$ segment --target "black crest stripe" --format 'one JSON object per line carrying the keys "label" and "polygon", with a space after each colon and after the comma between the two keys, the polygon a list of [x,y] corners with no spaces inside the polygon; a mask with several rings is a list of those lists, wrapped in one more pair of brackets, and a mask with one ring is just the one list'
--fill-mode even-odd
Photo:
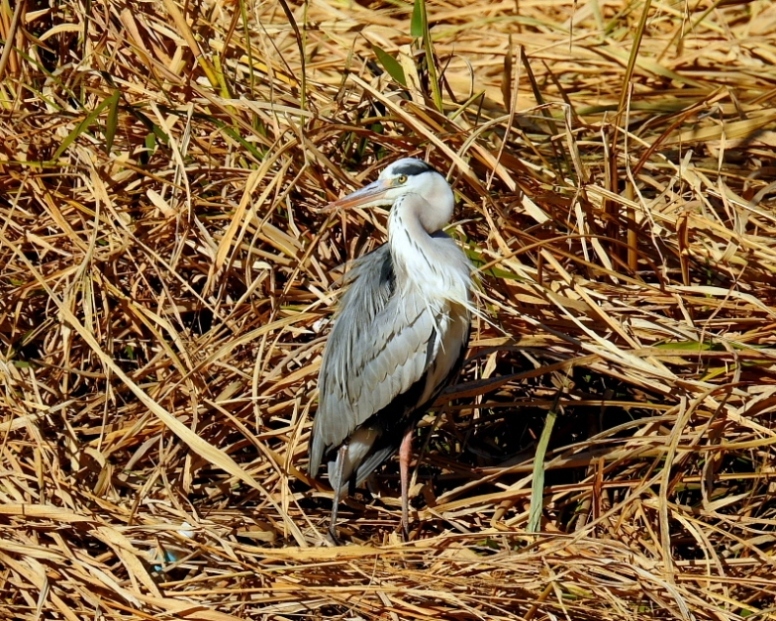
{"label": "black crest stripe", "polygon": [[419,161],[404,163],[395,167],[392,171],[395,175],[403,175],[412,176],[435,170],[431,166],[424,162],[417,160]]}

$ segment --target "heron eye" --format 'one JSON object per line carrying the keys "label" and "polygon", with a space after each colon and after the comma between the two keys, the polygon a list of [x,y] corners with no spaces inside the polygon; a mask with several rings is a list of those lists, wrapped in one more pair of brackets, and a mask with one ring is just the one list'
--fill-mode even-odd
{"label": "heron eye", "polygon": [[398,185],[402,185],[406,183],[408,180],[408,179],[407,175],[400,175],[397,180]]}

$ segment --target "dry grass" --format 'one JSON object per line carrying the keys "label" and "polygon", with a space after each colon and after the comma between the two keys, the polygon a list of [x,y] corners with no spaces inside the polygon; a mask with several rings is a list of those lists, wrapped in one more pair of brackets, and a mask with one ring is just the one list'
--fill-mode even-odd
{"label": "dry grass", "polygon": [[[0,6],[2,54],[0,168],[0,612],[8,619],[717,619],[776,619],[776,336],[776,68],[776,5],[767,0],[716,2],[428,1],[432,47],[411,37],[411,3],[316,0],[284,10],[284,3],[53,3],[29,2]],[[343,264],[385,240],[385,215],[356,213],[323,217],[315,209],[370,177],[400,153],[426,157],[449,175],[460,197],[455,233],[482,271],[481,305],[492,323],[478,322],[464,374],[418,431],[426,448],[417,470],[413,541],[399,540],[396,463],[390,462],[377,474],[371,491],[342,509],[344,547],[328,547],[324,536],[331,492],[304,475],[318,366]],[[542,470],[532,462],[549,410],[558,412]],[[407,89],[384,73],[373,45],[400,60]],[[531,497],[543,500],[538,533],[531,533]]]}

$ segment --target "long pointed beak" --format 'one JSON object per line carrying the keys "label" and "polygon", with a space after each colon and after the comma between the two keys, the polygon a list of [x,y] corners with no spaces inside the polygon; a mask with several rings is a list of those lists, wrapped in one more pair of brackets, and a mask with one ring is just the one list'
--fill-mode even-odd
{"label": "long pointed beak", "polygon": [[392,187],[389,182],[382,180],[378,180],[356,191],[326,205],[321,211],[327,213],[337,209],[349,209],[359,207],[367,207],[379,205],[384,201],[385,194]]}

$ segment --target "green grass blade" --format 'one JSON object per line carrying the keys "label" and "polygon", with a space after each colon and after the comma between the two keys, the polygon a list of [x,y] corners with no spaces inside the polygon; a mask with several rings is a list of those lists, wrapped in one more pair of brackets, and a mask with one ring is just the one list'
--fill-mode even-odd
{"label": "green grass blade", "polygon": [[108,116],[106,122],[105,136],[106,140],[106,151],[110,154],[118,126],[118,106],[120,98],[120,93],[116,89],[108,99]]}
{"label": "green grass blade", "polygon": [[394,58],[377,45],[372,44],[372,48],[379,62],[390,76],[398,83],[407,88],[406,76],[400,63]]}
{"label": "green grass blade", "polygon": [[113,96],[109,96],[97,108],[84,118],[68,136],[64,139],[55,153],[52,159],[57,160],[81,134],[89,130],[99,116],[111,103]]}
{"label": "green grass blade", "polygon": [[529,513],[528,532],[539,532],[541,525],[541,521],[543,505],[543,495],[545,476],[545,459],[548,446],[557,417],[556,411],[559,399],[560,392],[554,404],[552,409],[548,412],[543,430],[538,443],[534,460],[532,483],[531,499]]}
{"label": "green grass blade", "polygon": [[419,38],[424,35],[423,20],[422,0],[415,0],[413,10],[411,21],[411,36],[414,38]]}
{"label": "green grass blade", "polygon": [[[418,37],[414,33],[420,30],[422,39],[422,43],[425,54],[430,85],[432,93],[432,97],[435,106],[439,112],[443,112],[443,101],[436,69],[434,52],[429,30],[425,0],[415,0],[411,28],[414,37]],[[418,29],[418,22],[420,25]]]}

